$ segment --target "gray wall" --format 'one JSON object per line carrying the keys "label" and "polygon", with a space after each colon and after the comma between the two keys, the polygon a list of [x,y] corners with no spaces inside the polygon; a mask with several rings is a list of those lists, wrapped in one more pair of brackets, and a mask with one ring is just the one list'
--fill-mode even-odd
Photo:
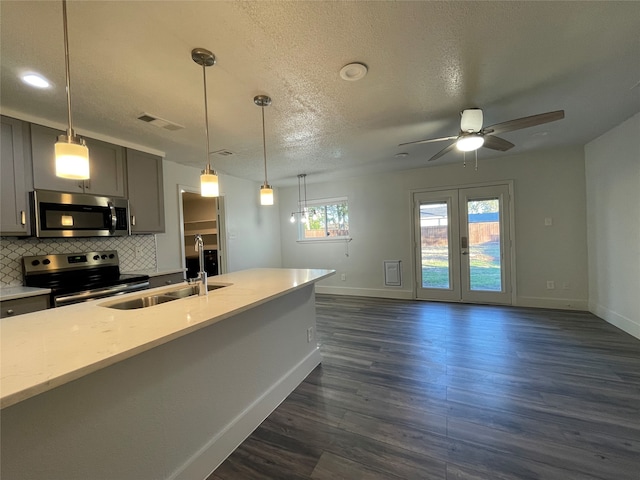
{"label": "gray wall", "polygon": [[[311,244],[297,242],[296,226],[288,221],[291,211],[296,210],[298,187],[280,189],[282,253],[283,267],[335,268],[339,273],[319,283],[318,290],[357,295],[370,295],[403,298],[413,298],[415,288],[412,249],[412,191],[437,187],[463,186],[502,180],[513,180],[515,197],[515,238],[517,281],[516,304],[526,306],[579,309],[586,310],[588,298],[584,155],[582,148],[576,147],[481,160],[477,171],[471,166],[463,167],[461,163],[406,171],[396,173],[345,179],[341,181],[314,184],[312,173],[307,178],[307,199],[348,196],[352,241],[347,247],[345,243]],[[404,286],[400,287],[383,287],[383,260],[401,260]],[[556,290],[546,290],[546,280],[555,280]],[[546,227],[543,220],[548,217],[553,218],[553,226]],[[347,280],[340,280],[343,272]]]}
{"label": "gray wall", "polygon": [[640,291],[640,142],[638,138],[640,131],[640,113],[585,146],[587,206],[589,285],[589,310],[597,315],[640,339],[640,301],[637,296]]}

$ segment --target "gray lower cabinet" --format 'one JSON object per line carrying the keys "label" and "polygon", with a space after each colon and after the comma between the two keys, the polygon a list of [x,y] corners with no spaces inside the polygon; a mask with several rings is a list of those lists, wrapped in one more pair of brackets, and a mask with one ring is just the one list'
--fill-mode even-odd
{"label": "gray lower cabinet", "polygon": [[23,236],[29,234],[28,194],[32,183],[30,163],[30,152],[28,124],[19,120],[2,116],[0,120],[1,125],[0,162],[1,179],[0,234],[5,235],[12,235]]}
{"label": "gray lower cabinet", "polygon": [[93,139],[85,138],[89,150],[90,166],[90,179],[85,181],[72,180],[59,178],[55,174],[55,150],[54,146],[58,135],[66,133],[61,131],[39,125],[31,124],[31,142],[33,162],[33,182],[34,188],[68,192],[81,192],[99,195],[125,197],[125,176],[124,147]]}
{"label": "gray lower cabinet", "polygon": [[131,219],[131,230],[133,234],[161,233],[165,232],[164,192],[163,185],[163,169],[161,157],[126,148],[127,180],[127,195],[129,199]]}
{"label": "gray lower cabinet", "polygon": [[0,318],[9,317],[22,314],[34,312],[47,309],[50,305],[49,295],[39,295],[10,300],[0,302]]}
{"label": "gray lower cabinet", "polygon": [[184,282],[185,278],[184,272],[176,272],[178,273],[165,274],[161,275],[153,276],[149,278],[150,288],[154,288],[174,284]]}

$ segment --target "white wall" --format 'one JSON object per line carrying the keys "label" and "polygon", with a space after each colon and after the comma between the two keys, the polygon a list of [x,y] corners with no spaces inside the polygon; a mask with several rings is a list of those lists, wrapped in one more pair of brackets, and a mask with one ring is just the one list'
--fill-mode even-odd
{"label": "white wall", "polygon": [[[280,246],[280,234],[277,205],[263,207],[259,205],[259,184],[230,176],[220,175],[220,184],[221,194],[224,198],[227,235],[226,241],[227,255],[227,272],[259,267],[281,267]],[[163,166],[166,233],[156,235],[157,247],[157,260],[158,270],[176,269],[182,267],[178,186],[187,186],[199,190],[199,169],[178,164],[164,159]]]}
{"label": "white wall", "polygon": [[640,339],[640,335],[640,233],[640,113],[585,146],[588,246],[589,288],[589,310],[604,319]]}
{"label": "white wall", "polygon": [[[514,180],[515,202],[515,226],[518,305],[556,308],[587,309],[588,294],[584,159],[583,148],[565,148],[480,161],[478,172],[471,166],[463,167],[461,163],[358,178],[350,178],[337,182],[314,184],[312,175],[307,176],[307,199],[347,196],[349,200],[351,241],[347,258],[345,243],[317,244],[297,244],[296,226],[289,222],[290,212],[296,209],[298,188],[280,189],[281,206],[282,258],[284,267],[335,268],[339,273],[318,284],[318,290],[338,293],[403,298],[414,298],[411,213],[411,197],[414,190],[508,180]],[[402,261],[403,287],[383,287],[383,259]],[[558,289],[546,290],[546,280],[554,280]],[[553,226],[545,227],[544,220],[547,216],[553,218]],[[340,280],[343,272],[347,280]]]}

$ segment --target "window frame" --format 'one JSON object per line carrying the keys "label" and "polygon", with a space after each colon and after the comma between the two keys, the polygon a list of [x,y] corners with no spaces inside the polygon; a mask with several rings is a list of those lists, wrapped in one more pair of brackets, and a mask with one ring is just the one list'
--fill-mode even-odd
{"label": "window frame", "polygon": [[[307,238],[305,236],[305,223],[301,221],[297,222],[297,243],[339,242],[351,241],[351,232],[349,227],[348,229],[349,234],[338,236],[311,237]],[[312,199],[306,201],[306,214],[309,215],[309,213],[313,208],[322,207],[326,208],[327,206],[334,205],[345,204],[347,208],[347,225],[349,225],[349,204],[347,196]],[[299,211],[301,212],[305,210],[305,203],[301,202],[299,205]],[[327,226],[325,220],[325,231],[327,231]]]}

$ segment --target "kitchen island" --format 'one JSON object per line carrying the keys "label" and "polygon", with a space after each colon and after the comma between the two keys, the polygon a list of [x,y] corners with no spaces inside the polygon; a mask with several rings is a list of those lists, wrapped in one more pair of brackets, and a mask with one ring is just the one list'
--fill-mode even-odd
{"label": "kitchen island", "polygon": [[[89,478],[94,479],[205,478],[321,361],[315,339],[315,306],[314,283],[335,273],[330,270],[287,269],[256,269],[213,277],[208,283],[226,286],[201,297],[195,296],[136,310],[118,310],[109,307],[115,302],[144,295],[140,292],[1,320],[1,398],[2,478]],[[173,290],[176,285],[145,291],[145,295]]]}

